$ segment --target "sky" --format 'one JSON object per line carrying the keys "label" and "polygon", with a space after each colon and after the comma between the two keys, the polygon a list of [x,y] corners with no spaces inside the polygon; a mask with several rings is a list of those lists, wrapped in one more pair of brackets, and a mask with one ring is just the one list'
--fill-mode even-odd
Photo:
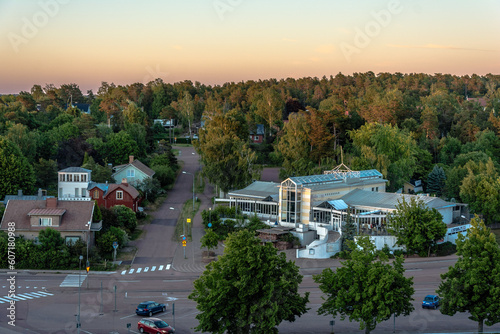
{"label": "sky", "polygon": [[211,85],[250,80],[334,76],[340,72],[347,75],[357,72],[446,73],[455,75],[500,73],[500,0],[358,0],[354,1],[322,0],[142,0],[0,0],[0,94],[17,93],[30,90],[35,85],[77,84],[84,94],[91,89],[95,94],[103,82],[125,85],[137,82],[146,83],[157,78],[169,83],[189,80]]}

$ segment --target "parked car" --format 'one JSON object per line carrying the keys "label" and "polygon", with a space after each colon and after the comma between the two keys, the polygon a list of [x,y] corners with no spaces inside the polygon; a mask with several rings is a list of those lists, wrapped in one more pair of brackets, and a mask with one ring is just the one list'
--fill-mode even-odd
{"label": "parked car", "polygon": [[142,318],[138,323],[138,331],[141,333],[162,334],[175,333],[175,329],[167,324],[166,322],[161,320],[162,319],[154,318]]}
{"label": "parked car", "polygon": [[422,308],[431,308],[436,309],[440,304],[440,299],[438,296],[434,295],[426,295],[422,303]]}
{"label": "parked car", "polygon": [[154,313],[163,312],[161,311],[165,312],[166,310],[166,305],[162,303],[157,303],[153,301],[147,301],[139,304],[136,309],[136,314],[139,315],[147,315],[151,317]]}

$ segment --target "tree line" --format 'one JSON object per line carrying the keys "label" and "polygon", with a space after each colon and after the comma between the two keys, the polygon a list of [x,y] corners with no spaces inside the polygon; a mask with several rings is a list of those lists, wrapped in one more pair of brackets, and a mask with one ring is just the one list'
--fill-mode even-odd
{"label": "tree line", "polygon": [[[0,197],[21,189],[49,188],[54,182],[54,170],[82,164],[85,154],[101,167],[124,163],[131,154],[147,164],[153,156],[169,150],[170,143],[167,131],[160,125],[154,123],[154,119],[175,119],[179,125],[178,134],[199,132],[199,138],[194,143],[204,166],[204,175],[222,191],[241,188],[259,177],[262,164],[281,166],[281,177],[316,174],[340,164],[340,151],[344,150],[344,162],[353,169],[377,168],[388,181],[388,191],[395,191],[410,179],[421,179],[426,191],[446,199],[468,203],[473,212],[480,214],[489,223],[498,221],[499,190],[500,128],[500,76],[489,74],[483,76],[473,75],[379,73],[367,72],[318,78],[314,77],[275,79],[228,83],[212,86],[190,81],[166,83],[159,79],[143,84],[117,85],[103,81],[96,93],[89,91],[84,95],[76,84],[33,86],[30,92],[0,96],[0,164],[7,176],[0,184]],[[248,140],[260,124],[265,126],[265,142],[259,146]],[[71,102],[88,103],[91,111],[89,115],[71,106]],[[164,183],[170,181],[171,172],[163,166]],[[8,161],[14,156],[19,157],[13,166]]]}

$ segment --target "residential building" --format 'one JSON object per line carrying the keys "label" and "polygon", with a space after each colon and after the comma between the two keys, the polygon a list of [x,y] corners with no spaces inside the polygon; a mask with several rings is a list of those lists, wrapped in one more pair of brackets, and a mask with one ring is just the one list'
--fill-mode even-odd
{"label": "residential building", "polygon": [[121,184],[104,184],[92,183],[89,188],[90,197],[97,202],[99,206],[102,206],[108,209],[116,205],[123,205],[130,208],[135,212],[138,212],[141,200],[140,195],[137,189],[128,183],[126,178],[123,178]]}
{"label": "residential building", "polygon": [[58,198],[61,200],[90,200],[87,188],[89,183],[91,179],[91,170],[86,169],[79,167],[69,167],[58,172]]}
{"label": "residential building", "polygon": [[138,160],[134,159],[134,156],[130,155],[129,158],[129,162],[126,164],[120,165],[113,167],[114,172],[112,175],[113,178],[117,183],[126,178],[128,184],[135,185],[143,180],[147,178],[152,178],[155,173],[153,170]]}
{"label": "residential building", "polygon": [[22,236],[28,239],[37,241],[40,231],[48,227],[50,227],[60,232],[67,243],[73,242],[81,240],[93,246],[95,240],[95,232],[99,231],[102,227],[102,222],[93,222],[93,212],[95,203],[92,201],[60,201],[56,198],[47,198],[43,200],[8,200],[0,225],[0,230],[8,231],[9,222],[15,223],[15,228],[16,236]]}

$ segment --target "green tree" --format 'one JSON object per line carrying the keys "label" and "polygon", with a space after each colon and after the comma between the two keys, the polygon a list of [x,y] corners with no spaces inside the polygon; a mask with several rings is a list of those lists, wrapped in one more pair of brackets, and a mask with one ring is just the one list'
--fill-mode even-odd
{"label": "green tree", "polygon": [[117,133],[113,133],[109,135],[108,140],[105,144],[106,156],[109,160],[115,164],[122,164],[127,162],[130,155],[138,156],[138,145],[136,141],[132,138],[128,132],[123,130]]}
{"label": "green tree", "polygon": [[416,169],[418,146],[414,139],[407,133],[394,126],[387,124],[369,123],[356,130],[349,132],[354,150],[358,157],[353,160],[353,168],[374,168],[380,171],[389,181],[388,189],[393,190],[401,188],[404,183],[412,177]]}
{"label": "green tree", "polygon": [[209,263],[203,275],[194,282],[194,291],[187,297],[197,303],[197,308],[200,312],[195,318],[200,322],[194,330],[215,333],[278,333],[277,326],[284,320],[292,322],[307,311],[306,305],[310,299],[307,291],[303,297],[298,294],[298,288],[302,280],[298,267],[291,261],[287,261],[284,253],[278,254],[277,250],[269,244],[261,245],[259,240],[249,231],[243,230],[230,235],[227,240],[223,255],[219,257],[217,261]]}
{"label": "green tree", "polygon": [[357,244],[349,240],[349,246],[352,250],[350,259],[342,263],[342,267],[333,270],[329,268],[324,269],[321,274],[312,277],[327,296],[318,311],[319,314],[340,315],[341,321],[348,317],[350,321],[360,321],[360,329],[365,329],[365,333],[370,333],[378,323],[388,320],[392,316],[408,315],[415,309],[411,303],[414,290],[412,277],[408,278],[404,276],[405,269],[403,267],[404,260],[402,256],[395,258],[392,264],[388,264],[388,257],[382,252],[376,253],[374,244],[370,242],[369,237],[359,237]]}
{"label": "green tree", "polygon": [[428,256],[430,256],[431,247],[435,245],[437,241],[443,238],[447,230],[446,225],[442,220],[442,216],[435,208],[429,209],[422,200],[412,196],[408,202],[403,196],[396,206],[396,210],[387,216],[387,228],[388,232],[397,238],[397,244],[405,247],[409,253],[416,252],[421,253],[426,251]]}
{"label": "green tree", "polygon": [[39,232],[39,234],[38,239],[41,245],[43,251],[51,250],[60,250],[64,245],[64,240],[62,237],[60,232],[52,228],[48,227],[43,229]]}
{"label": "green tree", "polygon": [[217,185],[222,191],[227,192],[228,190],[241,188],[246,186],[254,180],[259,178],[262,167],[256,164],[257,156],[251,149],[247,143],[248,131],[245,139],[240,138],[241,132],[245,132],[240,115],[236,110],[231,110],[227,112],[223,112],[219,109],[206,112],[206,121],[204,129],[200,129],[199,140],[194,143],[196,150],[200,153],[202,162],[204,166],[203,171],[203,175],[208,178],[211,183]]}
{"label": "green tree", "polygon": [[266,88],[256,95],[254,104],[255,110],[255,114],[262,118],[267,123],[267,127],[269,131],[269,136],[271,136],[273,127],[277,121],[281,120],[283,110],[285,105],[283,100],[277,91],[273,88]]}
{"label": "green tree", "polygon": [[137,226],[137,220],[136,215],[133,210],[123,205],[116,205],[112,207],[112,211],[113,213],[116,217],[116,221],[118,225],[118,226],[122,227],[131,233],[134,231]]}
{"label": "green tree", "polygon": [[218,247],[219,237],[217,233],[212,229],[211,228],[207,228],[206,230],[205,228],[205,233],[200,240],[201,242],[201,247],[206,247],[210,252],[210,249],[213,249]]}
{"label": "green tree", "polygon": [[477,164],[471,162],[467,164],[468,173],[466,177],[464,178],[460,187],[460,196],[463,201],[469,205],[471,212],[482,215],[488,224],[500,221],[500,212],[498,209],[500,206],[500,176],[491,158],[490,157],[486,164],[480,162]]}
{"label": "green tree", "polygon": [[309,160],[310,145],[308,141],[308,135],[311,130],[307,123],[306,118],[303,114],[298,114],[293,117],[290,117],[289,122],[284,126],[283,135],[279,137],[277,144],[275,148],[277,153],[279,153],[283,158],[282,170],[280,170],[280,178],[284,179],[291,176],[309,175],[314,166],[313,162]]}
{"label": "green tree", "polygon": [[442,297],[441,313],[452,316],[458,312],[466,312],[470,314],[469,319],[478,322],[478,332],[483,332],[483,323],[490,326],[500,322],[500,248],[493,233],[487,228],[482,220],[476,216],[470,222],[471,226],[466,235],[459,234],[456,242],[458,259],[454,266],[448,268],[448,272],[441,274],[442,281],[436,292]]}
{"label": "green tree", "polygon": [[342,250],[348,251],[352,250],[349,247],[349,241],[354,241],[354,237],[357,235],[357,227],[353,217],[352,216],[353,209],[350,206],[347,210],[347,214],[345,222],[343,222],[342,229]]}
{"label": "green tree", "polygon": [[436,196],[441,197],[442,196],[445,185],[446,177],[445,173],[442,167],[435,165],[432,170],[429,174],[427,180],[427,192],[431,194],[435,194]]}
{"label": "green tree", "polygon": [[18,146],[7,139],[0,136],[0,169],[1,173],[0,182],[0,198],[3,199],[5,195],[14,194],[20,189],[24,191],[27,195],[33,191],[36,180],[33,168],[26,158],[22,154]]}
{"label": "green tree", "polygon": [[38,162],[33,165],[36,176],[37,176],[36,181],[36,186],[43,189],[56,188],[58,179],[57,180],[58,174],[58,169],[57,162],[53,160],[47,160],[40,158]]}

